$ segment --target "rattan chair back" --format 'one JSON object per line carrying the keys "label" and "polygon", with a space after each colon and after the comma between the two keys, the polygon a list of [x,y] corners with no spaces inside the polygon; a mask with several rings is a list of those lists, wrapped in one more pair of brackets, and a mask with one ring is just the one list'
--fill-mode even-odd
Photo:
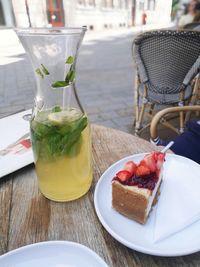
{"label": "rattan chair back", "polygon": [[[173,94],[177,94],[184,89],[188,90],[187,87],[191,81],[199,71],[200,67],[200,32],[196,31],[186,31],[164,30],[160,30],[158,31],[152,31],[143,33],[136,37],[133,43],[133,55],[138,71],[140,82],[146,84],[149,91],[157,97],[156,102],[164,104],[163,99],[159,99],[159,95],[172,95],[171,103],[173,103]],[[168,98],[168,104],[170,102]]]}

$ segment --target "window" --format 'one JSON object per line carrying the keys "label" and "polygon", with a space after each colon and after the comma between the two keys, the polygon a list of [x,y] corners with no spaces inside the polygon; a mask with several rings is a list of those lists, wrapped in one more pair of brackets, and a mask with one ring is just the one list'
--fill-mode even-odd
{"label": "window", "polygon": [[78,0],[78,5],[84,6],[85,4],[85,0]]}
{"label": "window", "polygon": [[107,2],[107,6],[110,8],[113,8],[113,0],[108,0]]}
{"label": "window", "polygon": [[148,10],[155,10],[155,0],[148,0],[148,8],[147,6]]}
{"label": "window", "polygon": [[119,4],[118,5],[121,10],[123,7],[123,1],[121,0],[119,0]]}
{"label": "window", "polygon": [[91,6],[95,6],[95,0],[88,0],[88,5]]}
{"label": "window", "polygon": [[89,7],[94,7],[95,5],[95,0],[80,0],[78,1],[77,2],[78,6],[86,7],[91,6]]}
{"label": "window", "polygon": [[144,2],[140,2],[139,5],[139,10],[142,11],[144,10]]}
{"label": "window", "polygon": [[103,8],[113,8],[113,0],[102,0],[101,5]]}
{"label": "window", "polygon": [[4,13],[3,10],[2,5],[0,0],[0,25],[5,25]]}
{"label": "window", "polygon": [[128,0],[125,0],[125,8],[128,9]]}

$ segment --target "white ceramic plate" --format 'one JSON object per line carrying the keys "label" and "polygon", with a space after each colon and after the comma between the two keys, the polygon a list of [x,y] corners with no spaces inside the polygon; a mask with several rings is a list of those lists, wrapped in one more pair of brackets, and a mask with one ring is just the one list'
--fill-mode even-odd
{"label": "white ceramic plate", "polygon": [[9,252],[0,257],[0,266],[3,267],[108,267],[108,265],[94,252],[90,249],[80,244],[72,242],[64,241],[48,241],[34,244],[23,247]]}
{"label": "white ceramic plate", "polygon": [[[135,162],[139,162],[143,158],[145,154],[137,154],[125,158],[117,162],[107,169],[98,182],[95,191],[94,199],[96,212],[102,224],[109,233],[117,240],[121,243],[130,248],[147,254],[161,256],[178,256],[185,255],[200,251],[200,221],[195,223],[181,231],[157,243],[153,243],[153,233],[155,218],[155,207],[151,213],[150,217],[145,225],[141,225],[129,219],[115,211],[111,206],[111,181],[117,172],[122,169],[125,163],[130,160],[134,160]],[[171,160],[181,161],[185,164],[190,164],[192,170],[192,164],[197,165],[195,162],[183,157],[171,154],[167,154],[167,159],[165,163],[164,174],[167,167]],[[192,173],[188,173],[188,177],[191,177]],[[174,170],[178,174],[178,170]],[[199,173],[200,171],[200,164],[199,166]]]}

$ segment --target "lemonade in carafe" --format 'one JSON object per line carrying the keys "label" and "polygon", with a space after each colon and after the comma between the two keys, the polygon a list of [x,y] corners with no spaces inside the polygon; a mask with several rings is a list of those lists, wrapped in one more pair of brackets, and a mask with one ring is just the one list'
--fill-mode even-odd
{"label": "lemonade in carafe", "polygon": [[57,201],[68,201],[76,199],[85,194],[89,189],[92,181],[91,150],[91,141],[90,124],[77,96],[75,85],[75,65],[79,46],[85,32],[85,28],[80,29],[66,29],[46,30],[42,29],[22,30],[18,30],[18,35],[29,55],[33,64],[37,79],[37,92],[35,100],[35,105],[30,123],[32,145],[37,176],[40,190],[47,198]]}

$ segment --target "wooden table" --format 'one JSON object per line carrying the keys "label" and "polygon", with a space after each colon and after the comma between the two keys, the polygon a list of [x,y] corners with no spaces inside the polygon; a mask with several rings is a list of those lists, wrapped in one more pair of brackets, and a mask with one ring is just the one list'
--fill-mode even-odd
{"label": "wooden table", "polygon": [[88,194],[76,201],[67,203],[58,203],[50,201],[43,197],[38,191],[36,175],[33,164],[6,177],[0,181],[0,254],[4,253],[24,245],[47,240],[68,240],[78,242],[89,247],[98,253],[107,262],[110,267],[125,267],[144,266],[142,267],[159,266],[165,267],[174,266],[200,266],[200,252],[190,256],[171,258],[154,257],[137,252],[127,248],[111,237],[100,223],[96,215],[94,207],[93,198],[95,186],[102,173],[113,163],[123,157],[134,153],[147,152],[156,148],[148,142],[128,134],[116,130],[98,126],[93,126],[93,150],[94,172],[94,180],[91,189]]}

